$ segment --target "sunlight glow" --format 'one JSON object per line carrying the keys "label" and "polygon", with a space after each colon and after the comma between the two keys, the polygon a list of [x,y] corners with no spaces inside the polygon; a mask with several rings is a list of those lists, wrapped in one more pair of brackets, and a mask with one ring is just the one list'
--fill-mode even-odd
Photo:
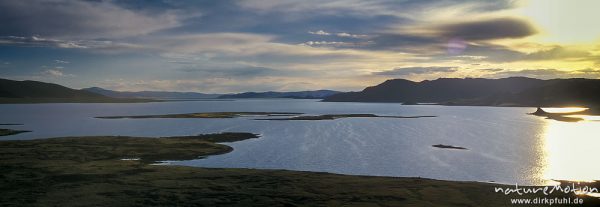
{"label": "sunlight glow", "polygon": [[600,123],[587,121],[574,123],[554,121],[548,119],[543,139],[543,145],[545,152],[543,179],[579,181],[587,181],[600,180],[600,167],[595,160],[597,155],[598,149],[600,149],[600,139],[597,134],[600,129]]}
{"label": "sunlight glow", "polygon": [[596,116],[582,115],[569,115],[565,117],[581,118],[586,121],[600,121],[600,116]]}
{"label": "sunlight glow", "polygon": [[600,27],[598,21],[600,18],[600,12],[597,11],[600,6],[600,1],[594,0],[579,0],[575,1],[557,0],[528,0],[518,12],[532,19],[540,28],[545,33],[541,40],[556,43],[588,43],[600,40]]}

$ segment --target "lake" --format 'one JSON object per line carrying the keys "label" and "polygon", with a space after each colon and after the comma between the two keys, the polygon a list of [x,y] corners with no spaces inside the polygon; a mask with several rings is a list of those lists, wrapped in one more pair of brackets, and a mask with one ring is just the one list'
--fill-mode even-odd
{"label": "lake", "polygon": [[[576,123],[562,122],[529,115],[536,108],[506,107],[476,107],[427,105],[419,106],[408,106],[392,103],[328,103],[315,100],[273,99],[243,99],[230,101],[195,101],[113,104],[22,104],[0,105],[0,124],[12,123],[25,124],[20,126],[0,126],[4,128],[30,130],[34,132],[4,137],[0,139],[31,139],[70,136],[113,135],[153,137],[225,132],[251,132],[260,134],[261,138],[227,144],[235,148],[233,152],[197,160],[168,162],[172,164],[207,167],[281,169],[363,175],[434,178],[435,179],[527,184],[550,184],[549,179],[588,180],[600,179],[600,167],[593,161],[600,146],[600,122],[592,117],[588,120]],[[380,115],[416,116],[434,115],[438,117],[407,119],[381,118],[346,118],[334,120],[304,121],[276,121],[254,120],[252,116],[229,119],[97,119],[96,116],[139,115],[227,111],[234,112],[297,112],[316,115],[323,114],[369,113]],[[434,148],[435,143],[464,147],[468,150]]]}

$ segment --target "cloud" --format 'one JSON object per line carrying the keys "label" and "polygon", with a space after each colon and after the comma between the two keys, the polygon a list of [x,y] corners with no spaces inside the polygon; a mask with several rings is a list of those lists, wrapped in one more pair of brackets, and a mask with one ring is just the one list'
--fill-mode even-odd
{"label": "cloud", "polygon": [[375,75],[392,76],[403,76],[416,75],[425,74],[446,73],[450,73],[458,71],[459,70],[455,67],[404,67],[400,68],[395,68],[391,70],[376,72],[372,73]]}
{"label": "cloud", "polygon": [[335,33],[331,33],[321,30],[319,30],[314,32],[312,31],[307,32],[310,34],[325,36],[334,36],[348,38],[359,38],[357,39],[363,38],[367,38],[370,36],[368,35],[364,35],[345,33],[347,32]]}
{"label": "cloud", "polygon": [[228,53],[251,53],[265,49],[264,46],[270,42],[275,37],[268,35],[264,35],[245,33],[208,33],[206,34],[184,35],[175,35],[158,37],[154,37],[149,39],[143,40],[148,48],[159,50],[164,50],[179,53],[217,52]]}
{"label": "cloud", "polygon": [[485,72],[491,72],[496,73],[502,71],[504,71],[504,69],[500,68],[486,68],[482,69],[479,69],[480,71]]}
{"label": "cloud", "polygon": [[459,38],[467,40],[487,40],[511,38],[522,38],[536,34],[537,32],[531,23],[521,19],[511,18],[496,18],[494,19],[490,19],[475,21],[462,22],[443,25],[437,27],[437,35],[441,37],[452,38]]}
{"label": "cloud", "polygon": [[269,77],[258,79],[251,78],[242,80],[233,78],[216,78],[215,77],[200,79],[171,79],[149,80],[130,80],[126,81],[121,79],[113,80],[106,80],[98,84],[101,87],[115,90],[128,91],[154,90],[161,91],[193,91],[207,93],[228,93],[237,92],[260,91],[295,91],[304,90],[308,88],[317,89],[322,89],[313,83],[300,81],[292,78],[276,77]]}
{"label": "cloud", "polygon": [[0,1],[0,21],[3,25],[0,28],[0,35],[9,36],[32,36],[36,35],[49,37],[92,38],[129,37],[127,36],[143,35],[162,30],[179,26],[180,22],[183,18],[174,11],[164,11],[157,13],[147,13],[123,8],[118,6],[111,1],[81,1],[59,0],[21,0],[19,1]]}
{"label": "cloud", "polygon": [[[500,45],[482,43],[477,45],[471,44],[467,46],[469,47],[465,50],[464,55],[469,55],[484,56],[483,60],[491,62],[515,62],[520,61],[524,62],[541,61],[553,60],[568,61],[584,61],[589,60],[591,61],[598,60],[598,56],[594,55],[590,51],[564,46],[551,45],[547,46],[541,45],[532,46],[532,52],[523,52]],[[543,49],[538,49],[540,47]]]}
{"label": "cloud", "polygon": [[319,30],[315,32],[311,31],[309,31],[309,34],[319,35],[323,35],[327,36],[332,34],[327,32],[326,32],[322,30]]}
{"label": "cloud", "polygon": [[[598,73],[594,69],[574,71],[563,69],[535,69],[515,70],[525,68],[592,67],[599,49],[561,45],[534,45],[537,37],[525,38],[537,33],[529,21],[512,16],[515,1],[445,0],[410,0],[406,1],[384,0],[305,0],[185,1],[95,0],[79,1],[57,0],[0,1],[0,20],[4,23],[0,30],[0,47],[12,65],[2,67],[2,76],[33,74],[40,76],[43,69],[45,78],[83,87],[117,76],[130,88],[171,90],[226,91],[297,89],[333,87],[344,90],[353,90],[377,83],[394,76],[403,76],[414,79],[474,76],[509,76],[516,75],[569,77],[574,74],[591,77]],[[68,76],[64,71],[76,73],[79,78],[50,79],[55,77]],[[26,54],[33,54],[26,61],[19,57]],[[69,68],[50,67],[39,69],[44,64]],[[110,51],[120,55],[106,55]],[[373,72],[376,67],[383,71]]]}
{"label": "cloud", "polygon": [[342,32],[344,33],[336,33],[336,36],[341,37],[359,38],[368,38],[369,36],[370,35],[365,35],[353,34]]}
{"label": "cloud", "polygon": [[69,64],[70,62],[69,61],[61,60],[56,59],[56,60],[53,61],[57,64]]}
{"label": "cloud", "polygon": [[262,35],[243,33],[210,33],[206,34],[184,35],[156,37],[146,41],[144,45],[146,49],[152,49],[162,54],[160,55],[178,63],[205,61],[224,62],[245,62],[251,65],[260,66],[264,66],[264,64],[281,64],[287,67],[293,66],[296,64],[304,64],[329,63],[340,61],[348,62],[348,60],[357,59],[373,58],[376,55],[371,52],[347,50],[325,47],[312,47],[307,44],[315,46],[324,46],[328,44],[327,42],[315,42],[304,44],[286,44],[274,42],[275,37],[270,35]]}
{"label": "cloud", "polygon": [[74,75],[72,74],[68,74],[64,73],[61,69],[63,68],[58,68],[58,67],[56,68],[48,69],[41,72],[40,74],[44,76],[48,76],[56,78],[69,77],[74,77]]}
{"label": "cloud", "polygon": [[345,47],[356,47],[365,46],[373,43],[371,41],[367,42],[339,42],[331,41],[333,42],[323,41],[308,41],[303,43],[302,43],[299,45],[310,46],[323,46],[340,47],[338,48]]}
{"label": "cloud", "polygon": [[424,36],[420,35],[406,34],[384,33],[373,35],[373,38],[367,39],[373,43],[364,49],[373,50],[386,50],[407,52],[412,53],[416,53],[424,55],[429,55],[441,52],[443,52],[445,48],[444,43],[445,43],[441,38]]}
{"label": "cloud", "polygon": [[121,43],[108,40],[67,40],[51,38],[46,38],[38,36],[23,37],[21,36],[0,36],[0,45],[12,45],[16,46],[37,47],[51,47],[71,49],[85,49],[108,50],[119,50],[140,48],[141,46],[128,43]]}
{"label": "cloud", "polygon": [[592,68],[576,70],[564,70],[554,69],[548,68],[550,69],[533,69],[511,70],[503,70],[499,72],[492,74],[488,76],[495,77],[513,77],[517,76],[537,78],[544,79],[567,78],[591,78],[593,79],[600,78],[600,69],[592,69]]}
{"label": "cloud", "polygon": [[560,59],[579,58],[583,58],[590,57],[591,53],[587,51],[580,50],[570,49],[560,46],[556,46],[549,49],[536,51],[536,52],[529,53],[524,55],[523,59],[528,60],[553,60]]}
{"label": "cloud", "polygon": [[191,73],[195,73],[204,77],[236,78],[258,77],[275,76],[282,76],[289,75],[293,72],[273,69],[272,68],[251,66],[233,66],[229,67],[219,66],[213,66],[209,68],[199,65],[201,66],[191,66],[183,67],[178,69],[179,71]]}
{"label": "cloud", "polygon": [[441,9],[439,8],[461,5],[466,5],[463,13],[472,12],[493,11],[515,7],[514,1],[510,0],[490,1],[464,0],[449,0],[445,1],[431,0],[407,1],[374,0],[370,1],[354,0],[330,0],[326,1],[318,0],[307,0],[303,1],[287,0],[247,0],[238,2],[240,6],[262,12],[278,12],[290,15],[294,15],[305,14],[302,16],[311,16],[306,14],[312,14],[347,15],[353,15],[357,14],[369,16],[382,15],[409,15],[424,11],[433,8]]}

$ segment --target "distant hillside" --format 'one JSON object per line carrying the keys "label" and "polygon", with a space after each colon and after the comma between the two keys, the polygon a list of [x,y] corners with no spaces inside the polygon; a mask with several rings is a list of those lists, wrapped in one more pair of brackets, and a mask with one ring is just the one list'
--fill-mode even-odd
{"label": "distant hillside", "polygon": [[34,81],[19,81],[4,79],[0,79],[0,103],[36,103],[59,102],[122,102],[141,101],[143,100],[121,99],[117,99],[86,91],[73,89],[56,84]]}
{"label": "distant hillside", "polygon": [[103,96],[98,94],[92,93],[85,91],[77,90],[65,87],[57,84],[47,83],[35,81],[17,81],[5,79],[0,79],[0,97],[7,98],[106,98]]}
{"label": "distant hillside", "polygon": [[81,90],[83,90],[110,97],[117,98],[139,98],[162,99],[198,99],[213,98],[217,98],[223,94],[208,94],[192,92],[175,92],[153,91],[141,91],[137,92],[121,91],[117,91],[109,90],[97,87],[87,88]]}
{"label": "distant hillside", "polygon": [[231,94],[219,96],[219,98],[287,98],[310,99],[322,99],[329,96],[340,93],[339,91],[325,90],[317,90],[315,91],[310,91],[288,92],[248,92],[235,94]]}
{"label": "distant hillside", "polygon": [[446,104],[453,105],[508,105],[531,106],[584,106],[593,107],[596,111],[600,105],[600,80],[596,79],[554,79],[552,80],[546,80],[538,86],[532,87],[513,93],[495,94],[471,99],[461,100],[457,100]]}
{"label": "distant hillside", "polygon": [[600,80],[594,79],[562,79],[544,80],[521,77],[512,77],[499,79],[468,78],[464,79],[446,78],[417,82],[401,79],[388,80],[376,86],[368,87],[359,92],[340,93],[329,97],[323,100],[330,102],[384,102],[423,103],[437,103],[449,105],[477,105],[500,106],[533,106],[600,105]]}

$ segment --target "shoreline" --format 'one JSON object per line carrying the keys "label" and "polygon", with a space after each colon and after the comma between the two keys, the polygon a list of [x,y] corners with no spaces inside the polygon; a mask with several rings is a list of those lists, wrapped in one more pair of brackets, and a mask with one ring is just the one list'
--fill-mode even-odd
{"label": "shoreline", "polygon": [[[505,195],[493,192],[495,187],[509,188],[514,186],[491,183],[467,181],[447,181],[423,178],[344,175],[330,173],[283,170],[206,168],[171,165],[150,165],[162,160],[188,160],[230,152],[234,148],[219,143],[258,138],[257,134],[245,133],[222,133],[205,135],[155,138],[133,137],[70,137],[17,141],[0,141],[0,147],[3,154],[0,158],[0,191],[3,195],[0,199],[2,205],[71,206],[130,206],[135,205],[152,206],[195,205],[228,206],[234,205],[259,206],[285,205],[292,206],[355,206],[376,205],[401,206],[405,205],[422,206],[442,205],[451,206],[507,206],[512,198],[532,198],[540,195]],[[593,203],[593,198],[586,198],[586,202]],[[576,195],[563,195],[574,199]]]}

